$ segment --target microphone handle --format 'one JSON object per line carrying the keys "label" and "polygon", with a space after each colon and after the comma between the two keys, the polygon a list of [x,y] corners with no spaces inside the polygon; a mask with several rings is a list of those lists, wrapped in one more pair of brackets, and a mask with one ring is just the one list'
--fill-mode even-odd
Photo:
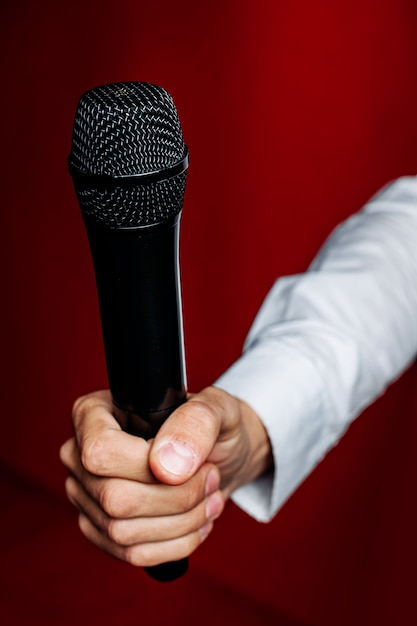
{"label": "microphone handle", "polygon": [[[96,279],[109,384],[113,399],[115,416],[124,430],[134,435],[149,439],[154,437],[167,417],[186,400],[186,380],[179,267],[179,232],[180,214],[162,223],[148,227],[122,228],[111,229],[92,222],[84,217],[92,255]],[[188,566],[188,558],[177,561],[144,568],[151,577],[161,582],[168,582],[184,574]]]}

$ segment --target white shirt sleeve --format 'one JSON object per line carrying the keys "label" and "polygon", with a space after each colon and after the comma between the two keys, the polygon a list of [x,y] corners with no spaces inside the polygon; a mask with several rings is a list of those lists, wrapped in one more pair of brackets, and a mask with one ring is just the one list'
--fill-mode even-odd
{"label": "white shirt sleeve", "polygon": [[216,382],[217,386],[246,401],[262,419],[270,438],[275,462],[274,471],[237,490],[233,496],[234,502],[260,521],[268,521],[332,446],[339,440],[349,423],[407,368],[417,354],[417,177],[404,177],[386,187],[366,204],[362,210],[341,224],[329,238],[306,273],[279,279],[266,298],[247,337],[242,357]]}

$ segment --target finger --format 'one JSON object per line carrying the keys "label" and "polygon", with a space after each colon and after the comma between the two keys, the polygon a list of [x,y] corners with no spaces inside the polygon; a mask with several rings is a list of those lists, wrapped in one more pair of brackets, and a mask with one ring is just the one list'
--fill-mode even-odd
{"label": "finger", "polygon": [[143,439],[124,432],[112,414],[112,405],[109,391],[102,391],[82,397],[74,403],[73,417],[76,439],[82,464],[85,469],[96,476],[109,476],[144,481],[152,481],[153,477],[148,464],[149,443]]}
{"label": "finger", "polygon": [[70,500],[90,521],[95,527],[113,542],[121,546],[127,546],[145,542],[154,542],[172,539],[186,535],[204,526],[207,522],[212,521],[220,515],[224,507],[224,498],[219,490],[207,497],[193,509],[186,513],[155,518],[114,519],[109,516],[93,501],[74,479],[69,477],[66,484],[67,494]]}
{"label": "finger", "polygon": [[133,565],[137,566],[146,567],[157,565],[161,563],[179,560],[188,556],[204,541],[213,528],[213,521],[207,522],[203,527],[184,536],[166,541],[140,543],[130,546],[120,546],[112,541],[95,527],[88,518],[81,514],[79,515],[79,526],[84,535],[98,547],[115,557],[128,562]]}
{"label": "finger", "polygon": [[225,405],[228,395],[212,386],[193,396],[176,410],[161,427],[153,443],[150,454],[149,461],[153,473],[160,481],[175,485],[180,484],[189,479],[209,456],[217,440],[236,425],[238,424],[238,419],[233,408],[235,403],[230,401],[230,408]]}
{"label": "finger", "polygon": [[[97,476],[88,471],[83,465],[75,438],[72,438],[63,444],[60,451],[60,458],[62,462],[73,475],[77,478],[80,483],[90,484],[93,480],[101,478],[103,476]],[[137,480],[142,482],[155,483],[157,482],[155,478],[150,470],[148,462],[142,459],[138,459],[138,469],[133,472]],[[146,453],[145,457],[148,458],[149,443],[146,442]],[[125,477],[111,476],[111,478],[117,478],[123,480]]]}
{"label": "finger", "polygon": [[207,496],[217,490],[219,486],[220,478],[218,469],[214,466],[208,464],[203,467],[185,484],[174,487],[160,483],[148,484],[122,479],[96,477],[82,469],[78,475],[75,473],[80,490],[84,490],[95,503],[109,516],[113,518],[129,518],[162,516],[183,513],[191,510]]}

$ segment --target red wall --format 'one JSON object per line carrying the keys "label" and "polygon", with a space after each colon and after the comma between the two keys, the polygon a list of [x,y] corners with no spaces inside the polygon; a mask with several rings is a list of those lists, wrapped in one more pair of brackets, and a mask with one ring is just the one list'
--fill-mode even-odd
{"label": "red wall", "polygon": [[[2,418],[0,456],[4,469],[15,471],[61,496],[65,474],[57,460],[59,444],[71,433],[70,408],[76,395],[107,385],[94,283],[87,242],[66,165],[75,107],[81,92],[100,83],[142,79],[165,86],[176,100],[191,158],[182,229],[182,267],[187,360],[190,389],[196,390],[213,381],[238,355],[250,323],[268,288],[278,275],[303,271],[330,230],[390,178],[417,171],[417,4],[412,0],[354,0],[338,3],[321,0],[257,0],[147,2],[99,0],[66,3],[21,1],[0,8],[1,22],[3,238],[1,247],[2,293]],[[252,594],[254,602],[318,625],[401,623],[410,608],[408,565],[416,552],[412,536],[413,504],[407,487],[416,475],[409,449],[414,427],[415,399],[412,385],[416,377],[413,370],[352,428],[346,437],[269,526],[258,525],[230,506],[211,543],[196,559],[203,571],[223,585]]]}

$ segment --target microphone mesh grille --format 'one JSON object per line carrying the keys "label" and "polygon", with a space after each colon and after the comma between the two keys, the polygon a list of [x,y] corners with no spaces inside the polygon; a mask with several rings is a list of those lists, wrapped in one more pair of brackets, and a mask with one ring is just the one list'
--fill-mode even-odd
{"label": "microphone mesh grille", "polygon": [[[99,86],[85,93],[79,101],[75,117],[72,142],[71,162],[75,169],[84,174],[115,177],[147,173],[172,167],[183,158],[186,150],[176,109],[171,97],[163,88],[144,82],[129,82]],[[89,220],[113,228],[119,228],[151,225],[169,219],[182,209],[186,178],[186,171],[173,177],[156,182],[140,184],[130,188],[114,186],[98,189],[81,187],[74,184],[82,212]]]}

